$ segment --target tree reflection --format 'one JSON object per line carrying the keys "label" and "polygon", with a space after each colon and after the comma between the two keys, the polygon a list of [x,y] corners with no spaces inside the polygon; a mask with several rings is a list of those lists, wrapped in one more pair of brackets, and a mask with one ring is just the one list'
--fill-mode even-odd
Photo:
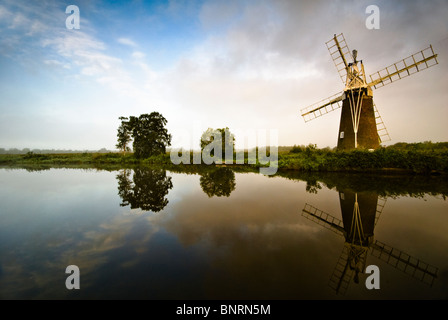
{"label": "tree reflection", "polygon": [[161,169],[142,169],[136,168],[131,181],[131,170],[127,169],[119,170],[121,171],[117,174],[118,186],[118,193],[122,200],[121,206],[126,206],[130,205],[131,209],[138,208],[147,211],[159,212],[165,208],[169,201],[165,198],[169,191],[173,186],[171,179],[171,177],[166,175],[166,171]]}
{"label": "tree reflection", "polygon": [[318,181],[314,179],[311,179],[306,181],[306,190],[307,192],[317,194],[318,192],[318,190],[322,189],[322,187]]}
{"label": "tree reflection", "polygon": [[229,197],[231,193],[236,187],[235,178],[235,173],[230,169],[225,167],[221,167],[209,172],[203,174],[200,179],[200,184],[203,191],[210,197],[216,196],[219,197],[224,196]]}

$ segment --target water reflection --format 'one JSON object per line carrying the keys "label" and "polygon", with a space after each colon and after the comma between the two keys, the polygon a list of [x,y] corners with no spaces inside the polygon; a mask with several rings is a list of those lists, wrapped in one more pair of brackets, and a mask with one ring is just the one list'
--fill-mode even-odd
{"label": "water reflection", "polygon": [[302,211],[303,216],[327,228],[344,237],[343,249],[334,269],[329,281],[329,286],[340,294],[345,294],[351,281],[358,284],[360,280],[360,275],[365,274],[367,257],[369,250],[371,255],[376,257],[393,267],[431,286],[437,276],[438,268],[433,266],[398,249],[374,239],[374,230],[377,223],[385,206],[387,198],[379,196],[377,192],[369,191],[361,191],[357,192],[345,187],[338,189],[342,220],[311,205],[307,202]]}
{"label": "water reflection", "polygon": [[217,196],[218,197],[224,196],[229,197],[232,191],[234,191],[236,186],[235,179],[235,173],[230,169],[226,167],[218,167],[201,175],[200,180],[200,185],[205,194],[209,197]]}
{"label": "water reflection", "polygon": [[[316,194],[323,189],[323,185],[330,189],[337,189],[341,214],[340,218],[325,212],[311,204],[306,203],[302,211],[303,216],[327,228],[344,237],[343,249],[329,280],[330,287],[340,294],[345,294],[350,282],[360,283],[360,277],[365,276],[366,262],[368,254],[377,258],[420,281],[431,286],[437,277],[438,268],[427,263],[400,250],[375,239],[374,230],[386,203],[388,197],[393,198],[402,195],[414,197],[422,197],[426,194],[439,195],[446,199],[445,184],[432,184],[427,182],[438,181],[438,177],[418,177],[400,176],[344,175],[333,174],[327,175],[319,175],[307,174],[293,179],[306,181],[306,193]],[[132,176],[132,170],[126,169],[120,170],[117,175],[118,185],[118,192],[122,200],[121,206],[129,205],[133,208],[139,208],[156,212],[161,211],[168,203],[166,196],[173,185],[165,170],[143,169],[136,168]],[[226,167],[215,167],[197,173],[200,175],[200,185],[203,191],[210,198],[214,196],[221,197],[229,197],[236,187],[234,171]]]}
{"label": "water reflection", "polygon": [[137,168],[133,170],[133,175],[131,180],[131,169],[124,169],[120,170],[116,177],[118,181],[118,193],[122,200],[121,206],[126,206],[130,205],[131,209],[139,208],[146,211],[158,212],[164,209],[169,202],[166,197],[169,191],[173,186],[171,177],[166,175],[166,170],[160,169],[145,169]]}
{"label": "water reflection", "polygon": [[[241,172],[228,167],[214,167],[186,172],[138,167],[134,169],[92,170],[46,170],[39,173],[22,170],[0,170],[0,298],[139,299],[405,299],[446,299],[448,290],[448,263],[447,202],[443,199],[448,193],[446,178],[440,177],[357,175],[296,175],[288,179]],[[381,271],[381,290],[367,290],[364,285],[365,269],[368,264],[378,265]],[[65,268],[73,263],[81,269],[81,291],[70,291],[65,288]],[[132,207],[159,212],[163,210],[164,214],[129,214]]]}
{"label": "water reflection", "polygon": [[[139,208],[145,211],[159,212],[165,208],[169,202],[166,196],[173,187],[172,178],[166,174],[166,170],[162,169],[136,168],[132,169],[120,169],[116,177],[118,181],[118,194],[122,200],[121,207],[129,206],[133,209]],[[221,197],[229,197],[236,186],[234,171],[226,167],[210,168],[204,172],[200,172],[200,185],[204,193],[210,198],[214,196]]]}
{"label": "water reflection", "polygon": [[306,192],[317,194],[324,186],[330,189],[350,189],[358,191],[368,191],[375,192],[380,196],[391,198],[395,198],[401,196],[407,196],[415,198],[422,198],[426,195],[437,196],[441,196],[445,200],[448,196],[448,185],[446,176],[440,175],[427,175],[389,174],[381,175],[377,174],[337,173],[320,173],[287,171],[285,172],[279,172],[276,176],[280,176],[293,180],[306,181]]}

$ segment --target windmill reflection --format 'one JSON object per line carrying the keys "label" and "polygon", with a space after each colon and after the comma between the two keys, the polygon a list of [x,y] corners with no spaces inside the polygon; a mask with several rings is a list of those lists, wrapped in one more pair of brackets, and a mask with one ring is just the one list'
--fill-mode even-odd
{"label": "windmill reflection", "polygon": [[235,173],[231,169],[224,167],[220,167],[205,173],[201,175],[200,180],[200,185],[205,194],[209,197],[217,196],[218,197],[224,196],[229,197],[231,193],[236,187],[235,178]]}
{"label": "windmill reflection", "polygon": [[[118,193],[122,200],[121,206],[126,206],[130,205],[131,209],[139,208],[145,211],[159,212],[159,211],[163,210],[168,203],[168,199],[166,197],[169,191],[173,186],[171,179],[171,177],[166,175],[166,171],[161,169],[143,169],[137,168],[133,170],[125,169],[120,170],[116,177],[118,181]],[[133,171],[133,175],[131,180],[131,172]]]}
{"label": "windmill reflection", "polygon": [[345,240],[342,252],[330,278],[329,284],[338,294],[344,294],[353,278],[354,283],[359,283],[359,277],[366,268],[366,260],[369,250],[371,255],[376,257],[397,269],[431,286],[437,276],[438,268],[430,265],[399,250],[374,239],[374,229],[386,203],[386,199],[380,197],[374,192],[357,192],[347,189],[339,192],[340,205],[342,216],[341,220],[307,203],[301,212],[303,216],[343,236]]}

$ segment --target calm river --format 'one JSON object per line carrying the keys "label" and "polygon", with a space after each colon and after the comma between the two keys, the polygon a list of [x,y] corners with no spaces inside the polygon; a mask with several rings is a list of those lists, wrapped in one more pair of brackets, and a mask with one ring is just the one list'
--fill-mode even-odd
{"label": "calm river", "polygon": [[[381,176],[354,174],[300,175],[267,177],[257,173],[241,173],[223,167],[199,173],[188,173],[143,169],[100,170],[94,169],[0,169],[0,299],[298,299],[448,299],[448,183],[445,177]],[[67,290],[66,281],[70,274],[65,271],[70,264],[78,267],[80,289]],[[379,288],[368,289],[365,281],[376,284]],[[365,271],[370,265],[378,268],[372,274]]]}

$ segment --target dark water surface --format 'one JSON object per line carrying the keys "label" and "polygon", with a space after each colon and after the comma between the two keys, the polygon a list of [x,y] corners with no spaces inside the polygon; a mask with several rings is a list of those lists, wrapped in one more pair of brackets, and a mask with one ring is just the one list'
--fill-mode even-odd
{"label": "dark water surface", "polygon": [[[195,174],[137,168],[111,171],[88,169],[52,169],[39,171],[0,169],[0,299],[311,299],[448,299],[448,292],[448,184],[444,177],[386,176],[338,174],[267,177],[256,173],[237,173],[225,167]],[[68,276],[65,272],[68,265],[77,265],[80,271],[80,290],[68,290],[64,284]],[[379,289],[367,289],[365,268],[373,264],[379,268]]]}

